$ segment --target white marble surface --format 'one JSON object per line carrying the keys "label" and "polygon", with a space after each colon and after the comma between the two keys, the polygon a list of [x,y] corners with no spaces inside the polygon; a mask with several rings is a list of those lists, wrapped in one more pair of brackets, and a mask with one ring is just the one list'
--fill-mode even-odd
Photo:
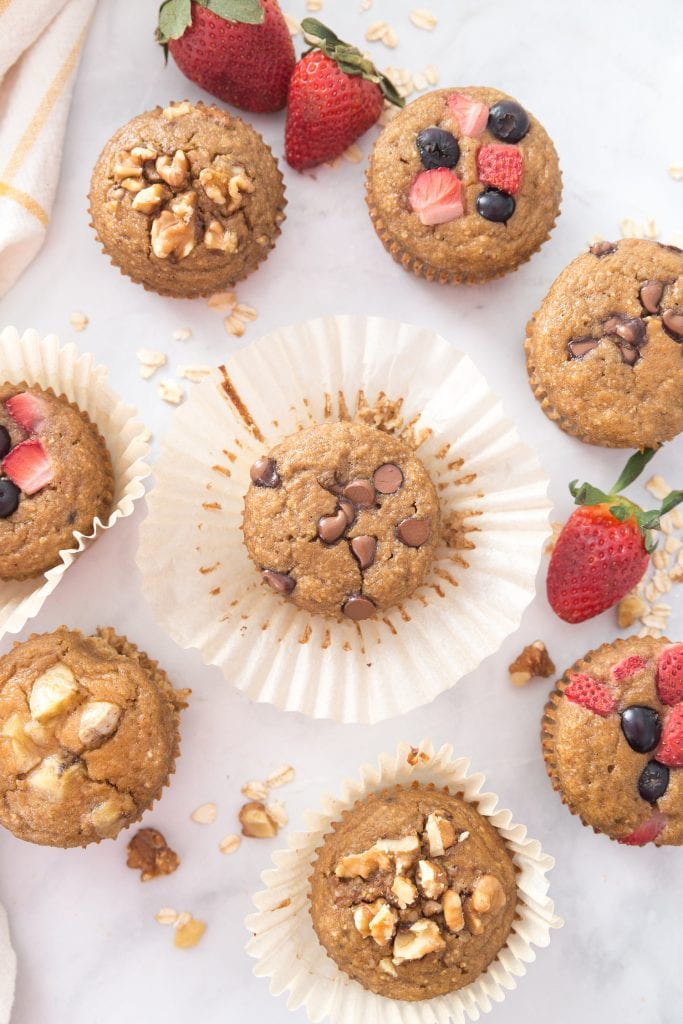
{"label": "white marble surface", "polygon": [[[523,644],[541,636],[560,667],[617,632],[612,612],[577,628],[561,626],[540,592],[516,637],[437,702],[400,720],[364,729],[317,723],[246,702],[192,651],[182,652],[154,625],[141,597],[134,557],[141,508],[79,560],[23,636],[66,622],[86,630],[110,623],[147,648],[194,697],[184,717],[183,752],[172,787],[144,822],[162,829],[183,858],[175,876],[143,885],[125,866],[126,835],[85,851],[62,852],[25,845],[0,833],[0,898],[7,905],[20,966],[13,1024],[108,1024],[143,1021],[161,1024],[304,1021],[251,975],[242,921],[276,842],[247,843],[231,858],[218,854],[218,840],[235,829],[240,785],[285,761],[297,766],[296,782],[283,791],[294,828],[303,825],[303,811],[364,761],[405,738],[451,742],[488,776],[488,784],[557,858],[551,888],[566,925],[491,1019],[500,1024],[541,1020],[665,1024],[680,1020],[683,991],[677,955],[683,887],[680,849],[626,849],[592,834],[567,813],[548,784],[539,754],[538,725],[547,687],[541,682],[515,692],[507,681],[506,666]],[[552,239],[532,262],[505,280],[470,290],[440,289],[407,276],[384,254],[367,219],[362,198],[362,166],[346,164],[302,178],[286,169],[289,205],[284,234],[269,262],[238,291],[260,313],[243,340],[286,322],[335,311],[389,315],[434,328],[471,355],[500,394],[525,439],[537,446],[551,479],[557,519],[570,511],[566,481],[576,475],[611,484],[622,462],[621,454],[587,448],[561,434],[539,411],[528,390],[521,348],[524,324],[554,277],[594,233],[616,237],[621,218],[656,219],[664,240],[683,231],[683,185],[667,177],[667,164],[683,160],[681,139],[673,128],[680,115],[680,51],[675,38],[678,0],[653,0],[644,11],[614,0],[562,3],[428,0],[441,21],[435,33],[421,32],[408,23],[409,0],[375,0],[372,11],[361,16],[357,1],[325,0],[323,15],[343,36],[359,41],[369,19],[387,18],[400,36],[395,52],[373,44],[377,61],[418,70],[435,61],[445,84],[493,84],[515,95],[539,116],[556,141],[564,173],[564,209]],[[138,379],[134,350],[142,345],[166,350],[172,362],[217,362],[237,346],[203,302],[175,302],[150,295],[118,275],[98,252],[88,225],[85,199],[90,168],[107,136],[129,117],[160,101],[198,95],[171,63],[166,70],[152,40],[156,2],[100,0],[77,83],[57,203],[47,243],[35,263],[0,304],[0,321],[72,338],[68,315],[80,308],[91,318],[88,330],[74,339],[110,365],[112,382],[140,411],[158,438],[173,412],[157,398],[155,384]],[[190,910],[208,922],[207,934],[197,950],[179,953],[153,915],[163,905]],[[671,480],[681,471],[681,437],[658,456],[656,465]],[[278,154],[282,153],[282,115],[253,119]],[[190,822],[190,811],[210,799],[218,802],[219,820],[209,827]],[[678,593],[670,636],[683,636],[683,603]],[[170,338],[174,328],[191,326],[194,339],[181,345]],[[293,0],[285,7],[301,17],[305,0]],[[375,129],[361,143],[367,154]]]}

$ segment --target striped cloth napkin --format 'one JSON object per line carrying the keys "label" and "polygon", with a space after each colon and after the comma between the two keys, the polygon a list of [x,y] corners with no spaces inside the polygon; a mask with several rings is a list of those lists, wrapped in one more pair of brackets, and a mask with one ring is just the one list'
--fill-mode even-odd
{"label": "striped cloth napkin", "polygon": [[2,906],[0,906],[0,1024],[9,1024],[14,995],[16,971],[16,958],[11,946],[7,918]]}
{"label": "striped cloth napkin", "polygon": [[8,290],[36,255],[44,240],[59,175],[63,141],[77,64],[96,0],[0,0],[0,297]]}

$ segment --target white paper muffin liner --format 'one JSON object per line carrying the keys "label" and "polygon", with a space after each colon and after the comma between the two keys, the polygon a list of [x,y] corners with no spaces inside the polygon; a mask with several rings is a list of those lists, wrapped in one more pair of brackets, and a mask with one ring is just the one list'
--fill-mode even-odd
{"label": "white paper muffin liner", "polygon": [[[498,796],[480,791],[486,780],[482,773],[468,775],[469,761],[465,758],[452,759],[453,747],[444,744],[435,754],[428,740],[420,744],[418,756],[407,742],[399,745],[396,755],[381,754],[376,765],[362,766],[359,780],[344,781],[339,798],[326,794],[321,801],[321,811],[307,813],[308,831],[288,836],[289,849],[273,854],[274,867],[261,873],[266,889],[253,896],[258,911],[247,918],[246,927],[253,934],[245,949],[256,961],[254,975],[269,978],[272,994],[288,993],[288,1009],[304,1007],[310,1020],[316,1022],[328,1017],[333,1024],[440,1024],[475,1021],[496,1002],[501,1002],[537,956],[533,948],[548,946],[551,928],[560,928],[564,922],[555,914],[546,874],[554,865],[554,859],[543,852],[539,842],[528,838],[525,826],[513,823],[510,810],[497,810]],[[459,991],[414,1003],[398,1001],[369,992],[338,969],[317,939],[310,915],[310,878],[315,855],[334,822],[359,799],[398,784],[409,786],[415,781],[462,794],[496,828],[505,841],[517,870],[518,906],[507,943],[482,975]]]}
{"label": "white paper muffin liner", "polygon": [[151,470],[144,460],[149,451],[145,427],[137,418],[136,410],[123,402],[109,386],[107,368],[96,365],[92,354],[80,354],[73,343],[60,348],[59,339],[52,334],[42,339],[36,330],[26,330],[21,336],[15,327],[8,327],[0,333],[0,382],[35,384],[44,388],[51,387],[58,396],[63,394],[91,419],[104,439],[112,460],[114,480],[114,494],[111,512],[104,523],[97,517],[89,534],[75,532],[73,547],[60,552],[61,562],[41,575],[24,581],[0,581],[0,636],[20,631],[27,621],[38,613],[46,599],[55,588],[77,555],[104,530],[109,529],[120,519],[132,513],[135,501],[145,493],[143,481]]}
{"label": "white paper muffin liner", "polygon": [[16,973],[16,957],[11,944],[7,916],[4,908],[0,904],[0,1024],[9,1024],[14,997]]}
{"label": "white paper muffin liner", "polygon": [[[439,336],[419,328],[378,318],[345,316],[318,319],[273,332],[233,355],[214,379],[194,388],[189,401],[175,413],[155,470],[156,485],[148,497],[149,515],[142,525],[138,562],[143,574],[143,590],[159,623],[182,647],[198,647],[205,662],[219,666],[227,678],[250,698],[313,716],[345,722],[376,722],[428,703],[492,653],[517,626],[535,591],[535,577],[548,532],[547,480],[533,451],[523,444],[474,363]],[[243,542],[241,523],[250,465],[283,437],[313,423],[355,416],[358,405],[379,408],[379,422],[413,442],[440,494],[443,519],[460,522],[455,546],[440,545],[429,579],[406,601],[375,619],[359,623],[311,614],[276,596],[263,585]],[[399,425],[389,403],[402,400]]]}

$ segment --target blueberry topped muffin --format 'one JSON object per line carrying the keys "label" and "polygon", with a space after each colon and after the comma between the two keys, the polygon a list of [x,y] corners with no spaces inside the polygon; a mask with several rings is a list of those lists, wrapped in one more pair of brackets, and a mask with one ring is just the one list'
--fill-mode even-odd
{"label": "blueberry topped muffin", "polygon": [[185,706],[186,691],[175,691],[158,665],[112,629],[100,629],[94,637],[63,627],[52,633],[32,636],[0,659],[0,823],[22,839],[39,844],[63,847],[83,846],[115,835],[134,821],[159,797],[178,756],[178,710]]}
{"label": "blueberry topped muffin", "polygon": [[311,880],[310,913],[319,941],[340,969],[372,992],[394,999],[410,1001],[428,999],[464,988],[482,974],[507,942],[517,904],[515,868],[503,838],[473,805],[450,792],[416,784],[373,794],[344,813],[317,852]]}
{"label": "blueberry topped muffin", "polygon": [[348,421],[313,426],[285,439],[251,467],[251,484],[246,495],[243,527],[246,546],[265,583],[278,594],[309,611],[329,615],[342,615],[355,621],[369,618],[407,598],[424,580],[430,569],[439,540],[440,521],[438,500],[434,486],[420,460],[405,441],[372,427]]}
{"label": "blueberry topped muffin", "polygon": [[596,831],[627,845],[683,845],[683,644],[671,644],[665,639],[631,637],[615,641],[585,655],[564,674],[546,706],[542,730],[543,750],[549,777],[570,810]]}
{"label": "blueberry topped muffin", "polygon": [[285,202],[282,176],[268,146],[250,125],[215,106],[182,102],[149,111],[132,119],[107,142],[93,171],[89,198],[92,223],[104,250],[121,271],[147,288],[166,295],[182,297],[209,295],[248,275],[265,259],[279,234]]}
{"label": "blueberry topped muffin", "polygon": [[560,209],[561,179],[555,148],[542,126],[520,103],[498,90],[478,86],[434,91],[412,102],[385,127],[374,146],[367,177],[367,201],[373,225],[385,247],[404,268],[429,279],[444,282],[477,283],[505,274],[530,258],[548,237]]}
{"label": "blueberry topped muffin", "polygon": [[23,383],[0,385],[0,580],[21,580],[38,576],[60,562],[60,551],[74,547],[74,532],[91,533],[95,518],[104,519],[110,511],[113,494],[112,463],[103,439],[89,417],[63,396],[58,398],[51,389],[44,390]]}
{"label": "blueberry topped muffin", "polygon": [[683,431],[683,250],[644,239],[625,239],[615,243],[601,241],[593,245],[560,273],[527,328],[526,351],[530,385],[545,414],[566,432],[594,445],[635,448],[654,447]]}

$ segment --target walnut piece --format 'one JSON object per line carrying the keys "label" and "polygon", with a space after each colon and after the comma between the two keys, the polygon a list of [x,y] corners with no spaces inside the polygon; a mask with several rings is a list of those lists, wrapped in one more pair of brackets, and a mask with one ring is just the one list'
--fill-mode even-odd
{"label": "walnut piece", "polygon": [[29,708],[33,719],[43,723],[65,711],[73,705],[79,696],[79,688],[74,675],[66,664],[62,662],[57,662],[36,679],[33,685],[29,699]]}
{"label": "walnut piece", "polygon": [[417,834],[414,833],[407,836],[396,839],[382,839],[375,843],[373,849],[386,853],[395,855],[417,853],[420,847],[420,842]]}
{"label": "walnut piece", "polygon": [[362,938],[366,938],[370,937],[370,923],[382,907],[387,905],[383,900],[377,900],[372,903],[359,905],[354,909],[353,914],[354,925],[356,929],[360,934]]}
{"label": "walnut piece", "polygon": [[535,677],[547,678],[555,673],[555,666],[548,653],[545,645],[540,639],[524,648],[518,657],[510,664],[508,669],[511,681],[516,686],[522,686]]}
{"label": "walnut piece", "polygon": [[163,109],[163,116],[169,120],[176,120],[182,116],[191,113],[194,108],[187,100],[179,103],[173,103]]}
{"label": "walnut piece", "polygon": [[414,904],[418,897],[417,887],[408,879],[397,874],[391,887],[391,892],[396,898],[401,909],[403,909]]}
{"label": "walnut piece", "polygon": [[80,742],[86,747],[92,747],[115,732],[121,716],[121,708],[113,703],[105,701],[94,701],[86,704],[81,715],[78,733]]}
{"label": "walnut piece", "polygon": [[632,593],[627,595],[618,603],[617,610],[617,620],[619,628],[624,629],[628,629],[644,615],[648,613],[648,608],[644,600],[637,594]]}
{"label": "walnut piece", "polygon": [[217,220],[213,219],[209,223],[204,236],[204,243],[207,249],[220,251],[232,254],[236,252],[239,244],[239,240],[237,234],[233,231],[224,228],[222,224]]}
{"label": "walnut piece", "polygon": [[443,868],[431,861],[427,860],[420,860],[418,866],[416,877],[417,884],[422,894],[429,900],[434,900],[441,896],[447,887],[447,878],[446,873]]}
{"label": "walnut piece", "polygon": [[87,819],[101,837],[108,837],[117,833],[119,824],[124,813],[124,809],[122,804],[120,798],[112,798],[97,804],[87,817]]}
{"label": "walnut piece", "polygon": [[79,763],[73,764],[68,761],[60,754],[54,754],[45,758],[26,778],[27,786],[43,798],[52,802],[60,802],[63,798],[67,787],[76,774],[82,774],[82,767]]}
{"label": "walnut piece", "polygon": [[379,970],[393,978],[397,978],[398,976],[396,969],[390,959],[386,958],[383,958],[378,965]]}
{"label": "walnut piece", "polygon": [[398,913],[392,908],[388,904],[384,903],[369,923],[369,933],[377,945],[385,945],[389,943],[394,936],[398,920]]}
{"label": "walnut piece", "polygon": [[141,177],[143,160],[126,150],[118,151],[116,156],[113,170],[113,174],[116,179],[120,181],[124,179]]}
{"label": "walnut piece", "polygon": [[158,830],[151,828],[143,828],[138,830],[128,844],[127,866],[132,869],[141,871],[141,881],[144,882],[163,875],[168,875],[176,871],[180,863],[179,857],[168,845],[163,835]]}
{"label": "walnut piece", "polygon": [[132,204],[132,208],[138,211],[146,214],[154,212],[168,196],[168,192],[163,185],[156,183],[142,189],[136,194]]}
{"label": "walnut piece", "polygon": [[243,835],[254,838],[274,838],[278,832],[278,825],[270,815],[262,802],[252,801],[242,806],[238,815],[242,828]]}
{"label": "walnut piece", "polygon": [[374,847],[360,854],[353,854],[340,858],[335,868],[335,875],[339,878],[349,878],[358,877],[366,879],[376,871],[389,871],[391,867],[391,862],[388,855]]}
{"label": "walnut piece", "polygon": [[450,931],[457,932],[464,928],[464,920],[461,897],[457,891],[448,889],[444,894],[442,903],[445,922]]}
{"label": "walnut piece", "polygon": [[479,913],[496,913],[504,907],[507,901],[504,890],[499,880],[493,874],[483,874],[474,886],[471,897],[471,903],[474,910]]}
{"label": "walnut piece", "polygon": [[155,165],[157,172],[161,179],[174,189],[182,188],[186,184],[189,168],[189,162],[184,150],[176,150],[172,158],[167,155],[163,155],[157,158]]}
{"label": "walnut piece", "polygon": [[432,812],[427,819],[425,828],[429,844],[429,848],[430,856],[434,857],[443,856],[446,850],[455,844],[456,839],[454,829],[451,823],[446,819],[434,812]]}
{"label": "walnut piece", "polygon": [[195,230],[197,197],[195,192],[191,191],[180,194],[172,201],[169,208],[164,210],[153,220],[151,228],[151,240],[152,250],[157,257],[163,259],[173,256],[177,259],[183,259],[191,253],[196,244]]}
{"label": "walnut piece", "polygon": [[189,919],[177,924],[174,935],[174,943],[177,948],[184,949],[196,947],[206,930],[206,923],[189,915]]}
{"label": "walnut piece", "polygon": [[0,735],[9,738],[11,742],[13,757],[17,774],[22,774],[29,771],[41,762],[42,756],[24,730],[25,720],[17,713],[13,713],[6,721],[0,731]]}
{"label": "walnut piece", "polygon": [[403,961],[410,960],[418,960],[431,953],[445,949],[445,942],[436,923],[425,919],[420,919],[407,930],[399,932],[395,939],[393,949],[393,960],[395,964],[399,964]]}

